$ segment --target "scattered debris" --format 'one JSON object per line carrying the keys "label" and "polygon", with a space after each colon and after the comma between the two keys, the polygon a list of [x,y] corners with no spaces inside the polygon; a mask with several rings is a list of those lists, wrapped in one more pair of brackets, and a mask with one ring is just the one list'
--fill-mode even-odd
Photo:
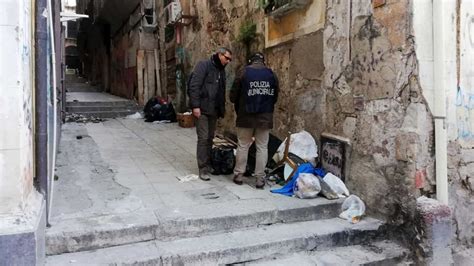
{"label": "scattered debris", "polygon": [[102,118],[91,116],[85,116],[80,114],[72,113],[68,113],[66,116],[66,120],[65,118],[66,123],[70,122],[83,123],[87,123],[91,122],[93,123],[97,123],[102,122],[107,120]]}
{"label": "scattered debris", "polygon": [[75,137],[77,138],[75,139],[79,140],[83,138],[83,136],[79,135]]}
{"label": "scattered debris", "polygon": [[319,193],[321,190],[321,186],[318,177],[313,174],[309,173],[300,173],[298,177],[296,182],[296,186],[294,190],[294,193],[296,197],[304,199],[307,198],[316,198]]}
{"label": "scattered debris", "polygon": [[338,177],[335,175],[331,173],[327,173],[323,178],[324,180],[334,192],[336,192],[339,198],[342,198],[350,195],[350,194],[346,186],[342,180]]}
{"label": "scattered debris", "polygon": [[192,174],[187,175],[182,177],[178,177],[176,178],[180,181],[178,182],[184,183],[182,182],[187,182],[199,179],[198,175]]}
{"label": "scattered debris", "polygon": [[136,112],[136,113],[129,115],[124,118],[128,119],[142,119],[143,117],[143,116],[140,112]]}
{"label": "scattered debris", "polygon": [[355,223],[359,222],[361,218],[364,214],[366,209],[364,203],[358,196],[354,195],[350,195],[343,203],[341,208],[342,212],[339,216],[340,218],[345,219],[351,222],[351,223]]}
{"label": "scattered debris", "polygon": [[330,187],[322,177],[318,175],[321,187],[321,195],[331,200],[338,199],[339,197],[337,193]]}
{"label": "scattered debris", "polygon": [[290,153],[292,153],[304,160],[310,162],[315,166],[315,160],[318,156],[318,148],[316,142],[310,133],[306,131],[302,130],[302,131],[289,135],[289,147],[286,147],[286,142],[288,137],[282,142],[274,156],[273,159],[277,162],[283,159],[285,151],[286,149]]}
{"label": "scattered debris", "polygon": [[171,121],[169,120],[158,120],[151,122],[154,124],[162,124],[171,123]]}

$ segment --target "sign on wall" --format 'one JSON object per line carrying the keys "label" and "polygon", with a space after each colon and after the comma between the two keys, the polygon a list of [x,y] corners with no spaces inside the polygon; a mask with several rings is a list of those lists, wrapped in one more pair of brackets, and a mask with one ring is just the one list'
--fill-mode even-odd
{"label": "sign on wall", "polygon": [[346,142],[333,138],[326,136],[321,136],[321,164],[324,169],[328,172],[330,172],[335,175],[341,178],[342,181],[345,182],[345,169],[346,147]]}

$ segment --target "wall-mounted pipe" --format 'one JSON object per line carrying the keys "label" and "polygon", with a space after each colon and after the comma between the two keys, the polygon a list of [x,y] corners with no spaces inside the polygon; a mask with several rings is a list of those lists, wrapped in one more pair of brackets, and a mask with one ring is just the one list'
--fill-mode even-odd
{"label": "wall-mounted pipe", "polygon": [[444,73],[445,60],[444,59],[444,34],[443,27],[446,20],[444,14],[443,14],[445,6],[444,0],[433,0],[433,57],[434,61],[433,70],[434,98],[434,104],[433,113],[435,125],[435,141],[436,187],[437,200],[444,204],[448,205],[448,189],[447,166],[447,136],[445,119],[446,121],[446,106],[445,81],[446,76]]}
{"label": "wall-mounted pipe", "polygon": [[47,216],[48,222],[50,217],[51,211],[51,206],[53,197],[54,185],[55,167],[56,159],[57,129],[58,131],[57,122],[57,87],[56,64],[55,39],[54,22],[52,0],[48,0],[47,3],[48,11],[48,15],[50,30],[51,54],[51,64],[53,87],[52,85],[53,95],[52,99],[53,107],[53,133],[52,141],[53,139],[52,148],[52,160],[50,165],[51,169],[51,175],[49,178],[50,190],[48,195],[47,206],[48,211]]}
{"label": "wall-mounted pipe", "polygon": [[[41,192],[46,200],[48,193],[48,149],[47,144],[48,140],[47,129],[47,84],[48,86],[47,77],[47,58],[48,54],[47,47],[47,39],[48,35],[47,28],[47,18],[45,15],[47,5],[46,0],[37,0],[35,6],[35,90],[35,170],[36,180],[37,178],[40,194]],[[46,208],[46,215],[48,218],[48,208]]]}

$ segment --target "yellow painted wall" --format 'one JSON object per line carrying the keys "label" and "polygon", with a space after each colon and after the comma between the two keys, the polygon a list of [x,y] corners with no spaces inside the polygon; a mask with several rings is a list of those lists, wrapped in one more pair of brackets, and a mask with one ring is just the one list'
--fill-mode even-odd
{"label": "yellow painted wall", "polygon": [[272,18],[270,15],[265,18],[266,29],[265,36],[265,46],[269,47],[277,45],[301,36],[307,34],[314,32],[323,28],[325,19],[325,0],[314,0],[309,5],[302,9],[297,9],[279,18]]}

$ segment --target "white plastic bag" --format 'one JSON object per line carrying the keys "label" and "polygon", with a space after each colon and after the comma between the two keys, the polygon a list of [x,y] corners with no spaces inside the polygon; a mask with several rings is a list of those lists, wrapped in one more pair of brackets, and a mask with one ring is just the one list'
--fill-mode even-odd
{"label": "white plastic bag", "polygon": [[295,196],[299,198],[313,198],[317,197],[317,196],[321,190],[320,182],[319,181],[318,177],[310,173],[300,173],[296,181],[296,186],[294,192]]}
{"label": "white plastic bag", "polygon": [[351,195],[343,202],[342,207],[342,212],[339,216],[340,218],[345,219],[351,222],[351,223],[355,223],[359,222],[362,215],[364,215],[365,211],[365,206],[364,202],[357,196],[355,195]]}
{"label": "white plastic bag", "polygon": [[[314,166],[315,162],[315,158],[318,157],[318,148],[316,142],[309,132],[303,130],[298,133],[291,134],[290,139],[289,152],[290,152],[307,161],[312,163]],[[278,148],[274,158],[276,162],[280,161],[284,157],[285,144],[287,140],[285,139]]]}
{"label": "white plastic bag", "polygon": [[338,177],[331,173],[327,173],[324,177],[323,180],[329,185],[332,190],[336,192],[339,198],[345,197],[350,195],[348,190],[343,181]]}

